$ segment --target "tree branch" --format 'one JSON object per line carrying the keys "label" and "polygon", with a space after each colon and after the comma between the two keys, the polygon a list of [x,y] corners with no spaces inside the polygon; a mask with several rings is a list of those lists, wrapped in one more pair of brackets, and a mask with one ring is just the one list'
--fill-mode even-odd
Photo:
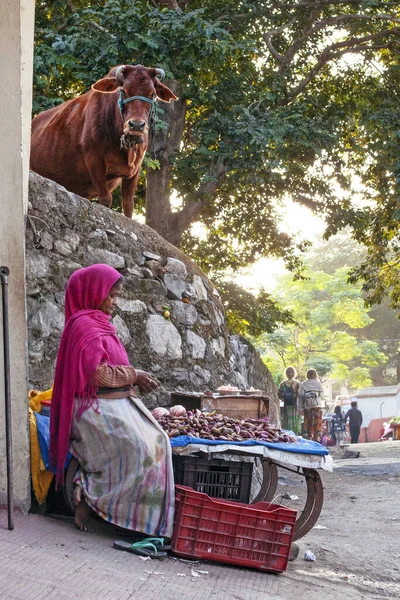
{"label": "tree branch", "polygon": [[[317,8],[331,5],[350,4],[360,5],[360,0],[334,0],[316,1],[311,0],[309,1],[302,2],[295,4],[278,4],[273,8],[280,9],[294,9],[312,7]],[[381,3],[374,5],[374,7],[383,6],[385,7],[390,6],[398,6],[398,2],[381,2]]]}
{"label": "tree branch", "polygon": [[209,169],[213,171],[211,176],[204,182],[200,185],[196,192],[196,197],[198,199],[187,203],[178,213],[175,213],[174,218],[176,226],[182,231],[186,230],[195,220],[200,214],[205,205],[206,205],[215,194],[222,180],[228,169],[219,158],[215,169]]}
{"label": "tree branch", "polygon": [[[268,49],[273,56],[281,63],[279,70],[281,71],[292,62],[295,56],[305,42],[309,40],[314,35],[326,27],[360,20],[369,20],[378,19],[400,24],[400,19],[394,15],[381,13],[375,15],[355,14],[346,14],[333,17],[328,17],[317,22],[315,22],[320,11],[314,11],[307,23],[303,29],[302,33],[288,49],[284,55],[278,53],[272,43],[272,37],[280,34],[294,23],[297,18],[293,18],[279,28],[269,31],[264,34],[264,39]],[[385,36],[385,34],[398,33],[397,27],[392,29],[374,35]]]}
{"label": "tree branch", "polygon": [[314,79],[317,74],[327,63],[340,57],[348,53],[362,52],[381,49],[390,48],[396,43],[396,39],[383,44],[379,44],[367,45],[366,42],[381,39],[390,34],[400,35],[400,28],[394,28],[392,29],[362,37],[363,38],[350,38],[347,40],[333,44],[323,50],[317,62],[304,79],[283,99],[277,102],[280,105],[284,105],[290,102],[293,98],[302,93],[308,84]]}

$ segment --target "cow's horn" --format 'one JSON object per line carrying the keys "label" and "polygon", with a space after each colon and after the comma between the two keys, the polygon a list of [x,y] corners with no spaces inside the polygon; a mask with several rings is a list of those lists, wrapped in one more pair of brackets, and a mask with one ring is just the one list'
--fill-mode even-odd
{"label": "cow's horn", "polygon": [[115,75],[118,85],[123,85],[124,81],[123,74],[125,67],[125,65],[121,65],[123,66],[119,66],[117,70]]}
{"label": "cow's horn", "polygon": [[162,82],[165,77],[165,73],[162,69],[158,68],[156,68],[155,71],[156,75]]}

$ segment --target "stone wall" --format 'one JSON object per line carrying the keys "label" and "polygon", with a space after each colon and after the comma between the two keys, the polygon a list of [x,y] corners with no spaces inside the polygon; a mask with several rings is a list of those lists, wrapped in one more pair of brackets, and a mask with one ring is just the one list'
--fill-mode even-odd
{"label": "stone wall", "polygon": [[[268,395],[276,401],[276,393],[271,376],[250,344],[242,338],[228,338],[223,307],[218,292],[197,265],[178,249],[167,242],[152,229],[113,211],[68,192],[62,187],[31,172],[28,221],[26,230],[28,330],[29,338],[29,378],[31,387],[45,389],[52,383],[57,350],[64,323],[63,307],[65,286],[70,275],[78,268],[96,263],[106,263],[116,268],[124,277],[124,291],[112,321],[133,365],[153,373],[162,383],[158,392],[144,398],[149,408],[170,403],[170,392],[176,389],[191,391],[212,390],[223,384],[235,384],[244,389],[252,385],[257,388],[268,390]],[[163,316],[168,310],[170,317]]]}

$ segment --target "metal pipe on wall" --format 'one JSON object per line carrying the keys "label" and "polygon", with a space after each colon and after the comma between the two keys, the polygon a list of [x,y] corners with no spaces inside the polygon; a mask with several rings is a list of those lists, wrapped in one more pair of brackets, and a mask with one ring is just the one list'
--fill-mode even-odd
{"label": "metal pipe on wall", "polygon": [[9,332],[8,311],[8,284],[9,268],[1,265],[0,270],[0,274],[2,290],[3,341],[4,375],[5,401],[6,440],[7,485],[8,521],[8,530],[14,530],[13,514],[14,506],[13,481],[12,446],[11,411],[10,366]]}

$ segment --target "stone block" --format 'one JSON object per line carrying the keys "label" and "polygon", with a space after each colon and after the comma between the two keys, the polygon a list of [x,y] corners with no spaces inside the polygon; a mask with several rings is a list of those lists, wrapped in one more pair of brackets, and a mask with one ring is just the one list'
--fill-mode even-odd
{"label": "stone block", "polygon": [[130,332],[124,320],[117,314],[112,321],[116,329],[117,336],[118,336],[124,346],[128,345],[132,339]]}
{"label": "stone block", "polygon": [[197,321],[198,315],[197,311],[193,305],[184,303],[181,301],[175,300],[177,301],[171,301],[170,303],[172,310],[172,318],[179,323],[183,325],[190,326],[194,325]]}
{"label": "stone block", "polygon": [[188,329],[187,336],[187,344],[190,350],[191,356],[194,358],[200,358],[200,359],[204,358],[206,346],[206,343],[204,339]]}
{"label": "stone block", "polygon": [[99,263],[103,263],[115,268],[116,269],[122,269],[125,265],[125,258],[117,254],[104,249],[88,246],[87,251],[85,258],[85,266],[89,266],[93,264]]}
{"label": "stone block", "polygon": [[123,298],[118,298],[118,307],[122,312],[141,313],[147,313],[147,307],[145,303],[140,300],[131,300]]}
{"label": "stone block", "polygon": [[171,257],[167,259],[167,262],[164,268],[166,272],[174,275],[181,279],[187,279],[187,269],[185,264],[181,261],[177,259]]}
{"label": "stone block", "polygon": [[163,317],[159,315],[150,315],[147,320],[146,329],[147,335],[149,339],[150,347],[157,355],[163,356],[168,359],[175,359],[182,358],[182,341],[178,331],[174,325]]}

